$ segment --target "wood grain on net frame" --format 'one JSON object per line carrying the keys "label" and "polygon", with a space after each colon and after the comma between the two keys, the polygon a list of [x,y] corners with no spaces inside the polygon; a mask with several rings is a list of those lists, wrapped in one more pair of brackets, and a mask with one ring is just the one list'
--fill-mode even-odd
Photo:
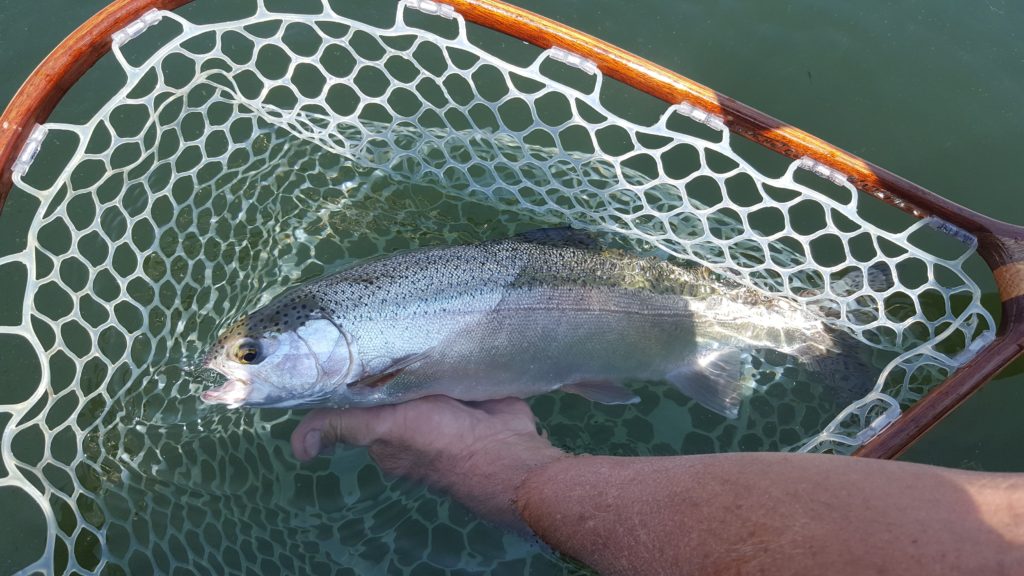
{"label": "wood grain on net frame", "polygon": [[[973,212],[895,174],[690,79],[580,31],[499,0],[437,0],[459,12],[466,20],[533,44],[543,49],[556,47],[591,61],[607,76],[673,105],[686,103],[721,118],[730,131],[794,160],[806,156],[843,175],[859,190],[919,218],[933,217],[946,221],[978,238],[977,251],[991,268],[1003,306],[996,339],[854,453],[859,457],[894,458],[1024,351],[1024,229]],[[0,118],[0,211],[12,186],[12,167],[35,125],[44,123],[65,92],[111,47],[111,36],[152,9],[174,10],[192,0],[117,0],[76,29],[33,71]]]}

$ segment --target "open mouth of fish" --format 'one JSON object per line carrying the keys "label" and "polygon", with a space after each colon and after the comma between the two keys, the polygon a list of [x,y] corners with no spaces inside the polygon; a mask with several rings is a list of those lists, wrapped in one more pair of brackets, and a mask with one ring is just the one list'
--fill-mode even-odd
{"label": "open mouth of fish", "polygon": [[245,381],[238,379],[230,379],[219,387],[202,392],[201,397],[202,401],[209,404],[223,404],[230,408],[236,408],[244,404],[250,392],[250,385]]}

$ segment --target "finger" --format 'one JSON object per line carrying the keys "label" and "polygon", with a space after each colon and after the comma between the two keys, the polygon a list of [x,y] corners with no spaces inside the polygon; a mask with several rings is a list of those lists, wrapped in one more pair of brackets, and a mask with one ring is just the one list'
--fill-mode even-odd
{"label": "finger", "polygon": [[317,409],[307,414],[291,434],[290,442],[293,454],[299,461],[307,461],[315,457],[324,450],[323,433],[325,429],[341,425],[332,421],[341,418],[341,410]]}
{"label": "finger", "polygon": [[337,443],[343,443],[366,446],[386,433],[387,425],[386,412],[390,407],[376,407],[371,408],[333,409],[319,409],[311,411],[300,423],[293,432],[291,438],[292,452],[299,461],[308,461]]}

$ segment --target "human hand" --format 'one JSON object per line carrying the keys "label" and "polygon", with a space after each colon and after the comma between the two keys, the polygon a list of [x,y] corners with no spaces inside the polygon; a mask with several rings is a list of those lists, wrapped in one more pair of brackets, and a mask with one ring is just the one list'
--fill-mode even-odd
{"label": "human hand", "polygon": [[518,485],[531,469],[566,456],[537,433],[534,416],[526,403],[514,398],[471,403],[464,403],[445,396],[431,396],[401,404],[368,408],[322,409],[311,411],[293,432],[291,442],[294,455],[301,461],[307,461],[338,443],[367,446],[371,456],[385,473],[411,478],[447,492],[482,517],[496,523],[520,528],[524,526],[512,502]]}

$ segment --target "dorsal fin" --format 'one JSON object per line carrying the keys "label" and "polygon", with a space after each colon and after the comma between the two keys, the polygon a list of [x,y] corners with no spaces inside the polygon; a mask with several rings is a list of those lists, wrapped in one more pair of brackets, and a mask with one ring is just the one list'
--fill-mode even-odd
{"label": "dorsal fin", "polygon": [[553,227],[551,228],[541,228],[528,231],[516,235],[512,238],[518,241],[535,244],[560,247],[570,247],[584,249],[592,249],[601,247],[599,243],[589,232],[568,227]]}

